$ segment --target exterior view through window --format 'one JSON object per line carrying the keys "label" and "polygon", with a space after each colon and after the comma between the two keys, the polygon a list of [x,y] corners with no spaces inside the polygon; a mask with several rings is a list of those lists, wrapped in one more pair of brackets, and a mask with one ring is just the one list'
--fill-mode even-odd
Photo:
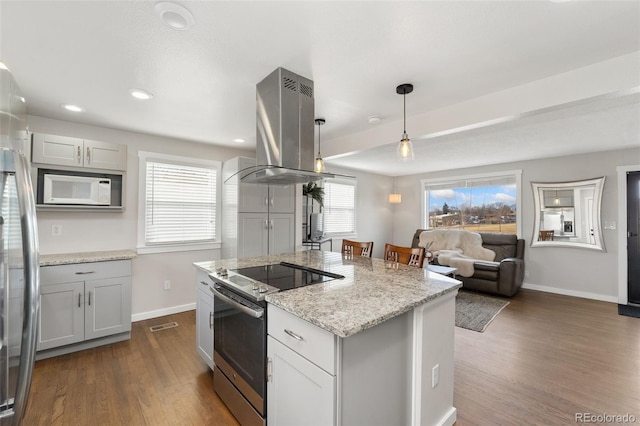
{"label": "exterior view through window", "polygon": [[461,178],[441,180],[423,180],[425,194],[425,226],[429,229],[441,228],[460,229],[475,232],[491,232],[517,234],[518,179],[520,175],[510,174],[509,175]]}

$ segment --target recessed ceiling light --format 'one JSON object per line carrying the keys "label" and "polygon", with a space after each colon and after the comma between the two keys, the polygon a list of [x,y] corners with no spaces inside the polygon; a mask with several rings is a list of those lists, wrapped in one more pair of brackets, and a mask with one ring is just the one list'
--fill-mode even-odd
{"label": "recessed ceiling light", "polygon": [[84,112],[85,110],[85,109],[79,106],[70,104],[61,104],[60,106],[66,110],[73,112]]}
{"label": "recessed ceiling light", "polygon": [[188,29],[196,23],[193,15],[184,7],[174,3],[168,2],[158,2],[154,8],[156,12],[167,26],[175,30],[183,31]]}
{"label": "recessed ceiling light", "polygon": [[239,143],[243,143],[247,142],[243,139],[241,138],[240,138],[233,139],[234,142]]}
{"label": "recessed ceiling light", "polygon": [[377,124],[381,121],[381,117],[376,115],[375,115],[368,117],[368,123],[371,124]]}
{"label": "recessed ceiling light", "polygon": [[142,100],[148,100],[154,97],[152,93],[142,89],[130,89],[130,93],[134,98]]}

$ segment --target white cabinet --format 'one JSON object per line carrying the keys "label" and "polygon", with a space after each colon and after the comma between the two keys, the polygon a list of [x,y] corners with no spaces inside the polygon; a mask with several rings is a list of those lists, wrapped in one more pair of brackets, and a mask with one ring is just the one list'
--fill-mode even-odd
{"label": "white cabinet", "polygon": [[335,358],[337,337],[331,333],[303,320],[272,305],[268,305],[268,329],[267,352],[268,365],[267,398],[267,424],[276,425],[299,425],[303,424],[326,425],[336,425],[336,377]]}
{"label": "white cabinet", "polygon": [[41,313],[38,325],[38,335],[37,350],[40,351],[128,332],[131,330],[131,262],[126,260],[65,265],[45,266],[40,268],[41,283],[40,298]]}
{"label": "white cabinet", "polygon": [[205,361],[210,368],[214,368],[213,356],[214,346],[213,316],[214,306],[214,299],[213,294],[210,289],[211,281],[204,271],[198,270],[197,278],[196,321],[196,349],[201,358]]}
{"label": "white cabinet", "polygon": [[240,176],[244,174],[237,171],[249,168],[256,163],[254,159],[238,157],[225,162],[223,166],[223,202],[222,215],[223,229],[222,258],[240,258],[295,251],[295,185],[280,186],[244,183],[240,181]]}
{"label": "white cabinet", "polygon": [[294,251],[292,243],[294,236],[294,215],[278,213],[271,214],[259,213],[239,213],[237,235],[238,242],[237,249],[237,258],[260,256],[267,254],[276,254],[290,252]]}
{"label": "white cabinet", "polygon": [[68,166],[96,169],[119,170],[126,171],[127,149],[126,145],[69,137],[63,136],[34,133],[32,147],[32,162],[37,163]]}
{"label": "white cabinet", "polygon": [[[272,304],[268,304],[267,375],[267,424],[274,425],[422,425],[438,424],[451,426],[455,421],[456,412],[453,406],[453,363],[455,304],[455,291],[416,307],[409,311],[345,338],[341,338]],[[432,385],[432,372],[437,365],[439,382]]]}
{"label": "white cabinet", "polygon": [[301,425],[305,424],[324,425],[335,425],[334,407],[336,378],[272,337],[268,335],[267,348],[269,379],[267,385],[267,424],[274,425]]}

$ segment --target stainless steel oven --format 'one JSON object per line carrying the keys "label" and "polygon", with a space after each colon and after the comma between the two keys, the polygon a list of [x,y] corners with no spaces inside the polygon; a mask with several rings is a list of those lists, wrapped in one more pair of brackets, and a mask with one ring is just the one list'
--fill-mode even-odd
{"label": "stainless steel oven", "polygon": [[243,426],[266,425],[266,356],[267,312],[264,298],[267,294],[344,277],[340,275],[282,262],[283,263],[230,270],[219,269],[216,273],[210,275],[214,283],[213,289],[215,301],[214,320],[214,389],[237,419]]}

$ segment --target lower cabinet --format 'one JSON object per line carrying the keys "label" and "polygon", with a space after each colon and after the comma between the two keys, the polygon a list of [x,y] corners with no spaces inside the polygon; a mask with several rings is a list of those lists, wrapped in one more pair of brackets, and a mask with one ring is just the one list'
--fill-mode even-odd
{"label": "lower cabinet", "polygon": [[205,361],[210,368],[214,369],[213,355],[214,346],[213,336],[214,338],[213,323],[214,298],[209,286],[210,279],[205,272],[198,270],[198,281],[196,305],[196,349],[201,358]]}
{"label": "lower cabinet", "polygon": [[267,386],[268,397],[267,402],[267,423],[271,425],[300,425],[305,424],[328,425],[334,424],[334,409],[336,377],[330,374],[298,354],[269,335],[267,341],[268,370],[269,374]]}
{"label": "lower cabinet", "polygon": [[325,425],[336,425],[336,366],[335,350],[337,339],[333,334],[276,307],[268,304],[267,369],[267,425],[300,425],[304,424]]}
{"label": "lower cabinet", "polygon": [[66,265],[46,266],[40,268],[41,283],[40,298],[41,313],[38,325],[38,335],[37,350],[40,351],[128,332],[131,330],[131,262],[127,260],[118,261],[100,262]]}

